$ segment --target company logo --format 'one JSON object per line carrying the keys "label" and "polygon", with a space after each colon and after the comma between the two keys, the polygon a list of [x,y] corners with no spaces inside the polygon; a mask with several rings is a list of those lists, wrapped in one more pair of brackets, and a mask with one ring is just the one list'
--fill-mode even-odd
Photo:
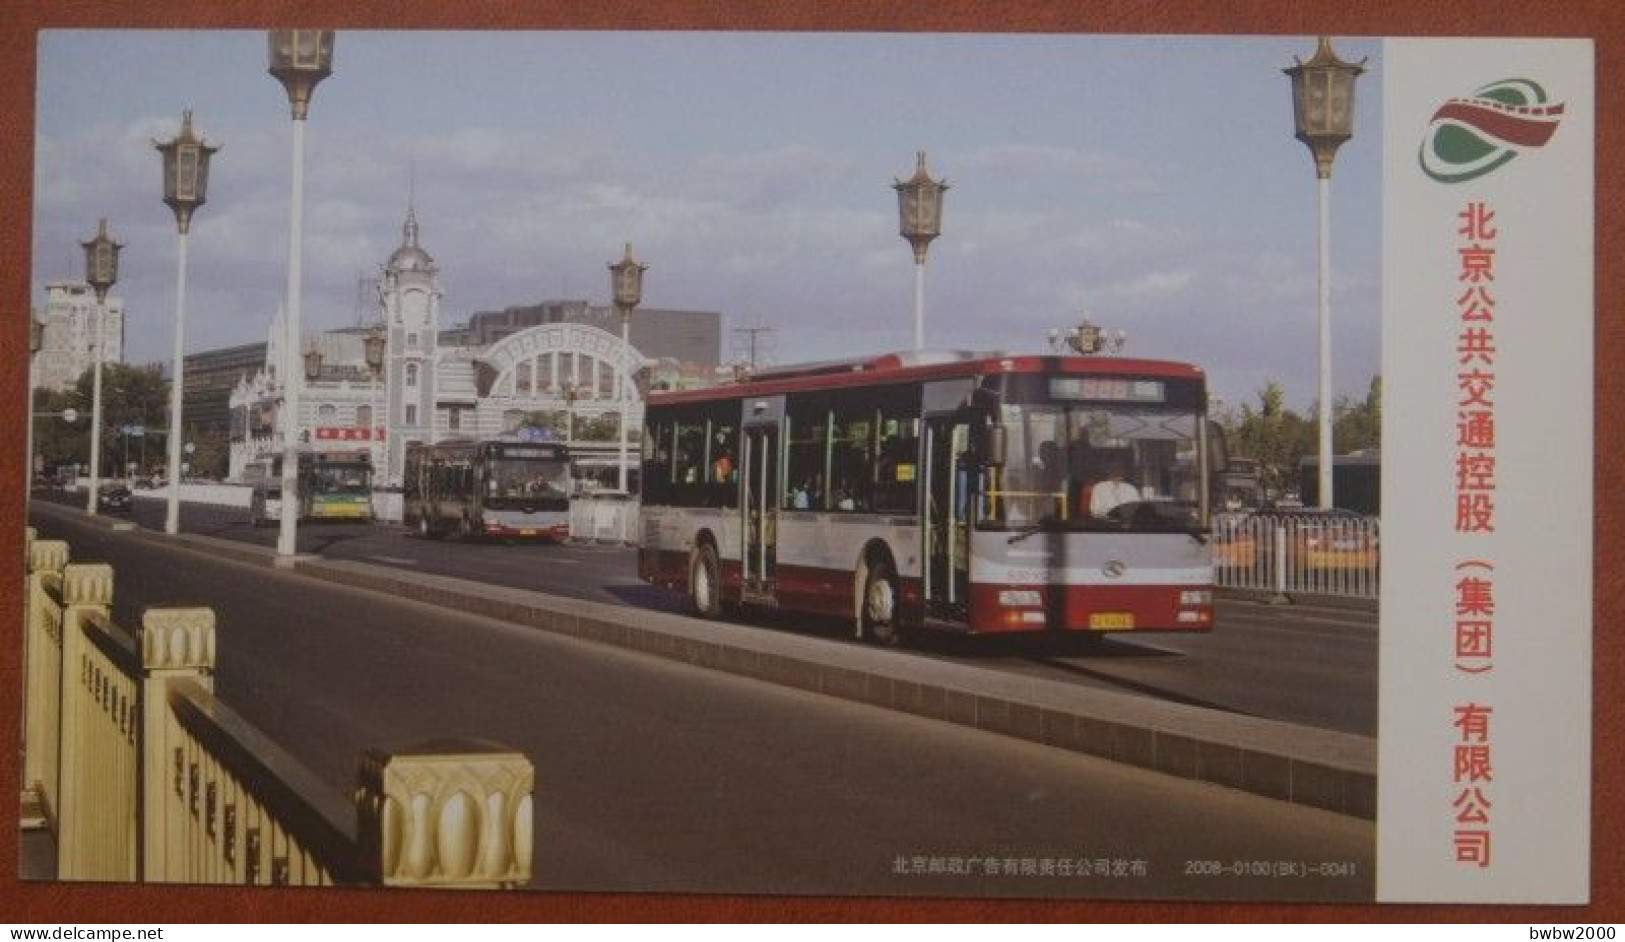
{"label": "company logo", "polygon": [[1479,178],[1507,164],[1521,153],[1544,146],[1555,132],[1565,110],[1565,103],[1550,103],[1544,89],[1532,80],[1517,78],[1498,81],[1475,90],[1470,97],[1450,99],[1433,114],[1420,150],[1420,164],[1425,173],[1435,180],[1449,185]]}
{"label": "company logo", "polygon": [[1123,576],[1127,569],[1126,564],[1119,560],[1111,560],[1102,567],[1102,573],[1109,578],[1119,578]]}

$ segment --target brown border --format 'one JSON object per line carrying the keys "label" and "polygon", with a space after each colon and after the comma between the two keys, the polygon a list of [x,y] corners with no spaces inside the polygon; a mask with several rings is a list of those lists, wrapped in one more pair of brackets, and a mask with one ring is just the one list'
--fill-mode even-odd
{"label": "brown border", "polygon": [[[1222,5],[1196,0],[1120,0],[1108,6],[1064,0],[1030,0],[1014,13],[982,0],[851,0],[830,5],[769,0],[602,0],[590,5],[557,0],[492,0],[472,5],[430,0],[298,0],[130,2],[126,0],[8,0],[0,31],[0,167],[0,217],[11,221],[0,227],[0,395],[6,427],[18,428],[26,395],[25,314],[29,311],[35,34],[46,27],[259,28],[269,25],[320,25],[338,28],[507,28],[1130,32],[1421,35],[1591,36],[1597,40],[1597,154],[1622,154],[1625,21],[1617,0],[1572,0],[1558,5],[1529,0],[1497,5],[1491,15],[1463,19],[1470,6],[1443,0],[1412,0],[1402,6],[1359,0],[1236,0]],[[1553,923],[1619,921],[1624,913],[1619,846],[1603,836],[1625,833],[1621,810],[1622,745],[1619,679],[1625,582],[1619,548],[1625,541],[1617,499],[1621,491],[1621,372],[1603,367],[1620,362],[1625,330],[1620,308],[1624,176],[1609,160],[1599,160],[1597,190],[1597,352],[1595,645],[1592,904],[1586,907],[1340,906],[796,898],[652,895],[383,893],[376,891],[261,891],[185,887],[173,889],[21,883],[16,879],[16,816],[0,812],[0,921],[51,923],[268,921],[385,922],[702,921],[996,920],[1001,921],[1476,921]],[[0,721],[0,782],[16,781],[17,723]],[[21,494],[9,484],[0,490],[0,534],[20,533]],[[0,608],[10,629],[19,606],[20,570],[8,565],[0,582]],[[20,645],[0,642],[0,689],[16,700]],[[23,480],[21,448],[0,452],[0,483]]]}

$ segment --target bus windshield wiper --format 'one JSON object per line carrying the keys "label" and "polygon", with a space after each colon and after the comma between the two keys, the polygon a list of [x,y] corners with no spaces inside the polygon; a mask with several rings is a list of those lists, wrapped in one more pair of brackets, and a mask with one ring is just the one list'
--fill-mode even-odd
{"label": "bus windshield wiper", "polygon": [[1024,540],[1044,530],[1057,521],[1053,515],[1047,515],[1037,520],[1034,524],[1017,532],[1008,538],[1007,544],[1014,544]]}

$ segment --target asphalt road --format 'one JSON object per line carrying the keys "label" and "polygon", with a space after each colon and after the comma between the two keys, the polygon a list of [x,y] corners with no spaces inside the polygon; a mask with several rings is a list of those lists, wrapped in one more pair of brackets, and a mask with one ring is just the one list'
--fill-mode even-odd
{"label": "asphalt road", "polygon": [[[997,670],[1087,685],[1359,735],[1377,734],[1377,628],[1375,612],[1355,609],[1220,600],[1215,631],[1205,635],[1168,634],[1061,639],[967,639],[928,636],[915,642],[919,654]],[[667,611],[685,611],[685,597],[637,579],[634,550],[603,545],[424,541],[397,525],[303,524],[299,529],[299,552],[542,591],[566,596]],[[186,504],[181,525],[188,532],[275,546],[276,529],[249,527],[246,510]],[[753,619],[766,630],[786,630],[844,639],[850,627],[834,620],[764,615]],[[138,499],[129,519],[147,528],[162,529],[164,503],[154,499]],[[60,492],[42,492],[35,497],[54,501],[69,499]]]}
{"label": "asphalt road", "polygon": [[[107,560],[116,566],[115,621],[133,625],[147,603],[205,600],[220,615],[216,690],[232,707],[280,741],[336,790],[351,790],[356,756],[367,746],[397,748],[449,735],[500,740],[529,754],[537,769],[536,888],[585,890],[1222,899],[1369,899],[1373,887],[1374,828],[1369,822],[1170,777],[1054,749],[345,588],[295,575],[165,548],[59,513],[34,514],[44,536],[69,539],[75,560]],[[1304,865],[1304,877],[1251,876],[1283,862]],[[560,548],[519,548],[542,559]],[[589,573],[586,561],[561,570]]]}

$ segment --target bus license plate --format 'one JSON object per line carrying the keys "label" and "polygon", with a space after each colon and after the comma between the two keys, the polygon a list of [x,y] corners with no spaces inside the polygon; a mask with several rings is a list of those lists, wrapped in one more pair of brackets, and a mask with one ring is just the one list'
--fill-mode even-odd
{"label": "bus license plate", "polygon": [[1090,630],[1106,630],[1131,629],[1135,627],[1134,614],[1125,612],[1107,612],[1090,614],[1089,626]]}
{"label": "bus license plate", "polygon": [[538,532],[533,528],[521,528],[520,535],[525,536],[534,536]]}

